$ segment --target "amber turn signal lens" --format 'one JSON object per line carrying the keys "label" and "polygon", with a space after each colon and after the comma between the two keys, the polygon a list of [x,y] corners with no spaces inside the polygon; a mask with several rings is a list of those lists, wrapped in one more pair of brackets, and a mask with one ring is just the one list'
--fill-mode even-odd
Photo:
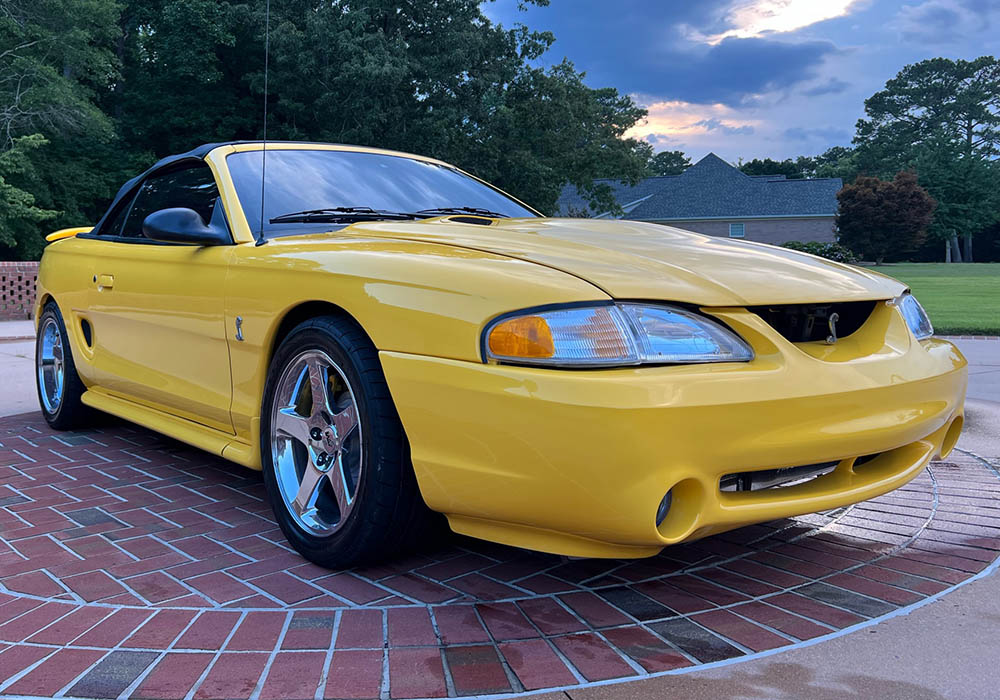
{"label": "amber turn signal lens", "polygon": [[538,316],[523,316],[504,321],[496,325],[490,333],[488,342],[490,352],[495,356],[526,358],[552,358],[556,352],[551,331],[546,320]]}

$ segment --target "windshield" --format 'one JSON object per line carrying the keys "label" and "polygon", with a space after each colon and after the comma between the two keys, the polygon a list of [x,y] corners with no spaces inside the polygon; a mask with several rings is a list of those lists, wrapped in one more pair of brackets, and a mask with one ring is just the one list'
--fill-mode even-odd
{"label": "windshield", "polygon": [[[351,207],[361,207],[394,212],[419,212],[423,210],[475,207],[511,217],[535,217],[534,213],[502,193],[452,168],[401,156],[334,150],[268,150],[266,165],[267,178],[264,211],[265,231],[272,235],[301,232],[302,222],[270,222],[274,218],[298,212]],[[261,227],[261,185],[262,151],[247,151],[228,155],[227,163],[249,225],[255,233]]]}

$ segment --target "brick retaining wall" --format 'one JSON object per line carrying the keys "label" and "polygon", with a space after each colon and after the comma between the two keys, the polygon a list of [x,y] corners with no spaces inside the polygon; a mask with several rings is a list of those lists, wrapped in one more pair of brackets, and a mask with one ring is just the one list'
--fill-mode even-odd
{"label": "brick retaining wall", "polygon": [[39,263],[35,261],[0,261],[0,320],[16,319],[21,320],[30,318],[36,297],[36,285]]}

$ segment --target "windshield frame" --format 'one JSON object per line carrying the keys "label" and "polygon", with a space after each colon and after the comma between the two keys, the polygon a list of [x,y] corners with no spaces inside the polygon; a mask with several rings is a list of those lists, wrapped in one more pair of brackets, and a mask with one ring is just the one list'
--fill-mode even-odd
{"label": "windshield frame", "polygon": [[[525,216],[512,218],[544,218],[542,213],[490,183],[446,162],[413,154],[356,146],[340,146],[332,144],[269,142],[266,147],[268,157],[288,151],[308,152],[321,151],[389,157],[437,166],[479,184],[518,208],[525,210]],[[248,228],[255,239],[260,232],[260,228],[255,226],[255,220],[260,214],[252,212],[259,204],[259,200],[248,203],[240,196],[240,187],[230,165],[230,157],[250,153],[261,153],[264,149],[261,144],[254,144],[255,147],[245,148],[236,147],[221,155],[226,167],[228,179],[232,184],[232,190],[241,209]],[[265,239],[285,236],[334,231],[350,226],[353,222],[285,222],[273,223],[265,221],[262,234]],[[475,204],[470,202],[454,202],[454,207]],[[388,218],[384,221],[401,221],[401,219]],[[440,214],[441,218],[454,214]]]}

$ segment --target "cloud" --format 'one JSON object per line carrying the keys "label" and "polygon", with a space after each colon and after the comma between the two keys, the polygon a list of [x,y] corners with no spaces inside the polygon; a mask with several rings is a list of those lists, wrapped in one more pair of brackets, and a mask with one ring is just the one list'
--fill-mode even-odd
{"label": "cloud", "polygon": [[831,78],[826,82],[805,90],[801,94],[808,96],[819,96],[829,94],[837,94],[842,92],[849,88],[850,84],[836,78]]}
{"label": "cloud", "polygon": [[[826,57],[838,51],[831,42],[819,41],[788,43],[765,39],[748,39],[728,38],[700,53],[677,53],[669,60],[670,74],[663,70],[647,72],[641,84],[635,91],[659,95],[664,98],[705,104],[722,103],[732,106],[752,101],[762,93],[783,89],[815,78],[819,67]],[[675,70],[672,66],[682,66],[682,70]]]}
{"label": "cloud", "polygon": [[693,126],[697,127],[702,126],[708,131],[719,131],[728,135],[751,134],[754,132],[753,126],[745,124],[738,126],[730,126],[724,123],[720,120],[716,118],[709,118],[694,123]]}
{"label": "cloud", "polygon": [[683,142],[671,134],[663,133],[646,133],[641,137],[651,144],[657,150],[665,150],[670,147],[682,146]]}
{"label": "cloud", "polygon": [[847,130],[835,127],[819,127],[815,128],[794,127],[783,130],[783,138],[800,141],[821,141],[825,143],[845,143],[850,141],[851,135]]}
{"label": "cloud", "polygon": [[[627,136],[645,139],[655,146],[665,147],[669,145],[675,147],[712,134],[736,136],[753,134],[759,121],[737,117],[733,109],[723,104],[702,105],[677,101],[657,102],[646,105],[648,112],[647,118],[628,132]],[[634,95],[641,102],[642,98]]]}
{"label": "cloud", "polygon": [[967,42],[971,35],[983,33],[990,30],[1000,17],[1000,0],[927,0],[923,2],[903,6],[897,15],[894,24],[903,39],[910,42],[926,44],[953,44]]}
{"label": "cloud", "polygon": [[[679,2],[640,0],[616,0],[609,2],[559,0],[544,8],[532,7],[526,12],[517,12],[515,0],[499,0],[494,4],[484,4],[494,18],[508,25],[520,21],[537,30],[553,30],[557,40],[544,60],[554,63],[568,56],[587,76],[587,83],[596,86],[613,85],[623,92],[656,95],[662,100],[680,100],[685,102],[744,104],[771,90],[784,90],[814,78],[818,67],[837,50],[831,41],[799,41],[787,30],[835,13],[845,12],[855,7],[858,0],[699,0],[695,2]],[[835,9],[808,10],[829,5]]]}
{"label": "cloud", "polygon": [[716,44],[728,38],[758,38],[777,33],[792,32],[820,22],[845,16],[861,3],[857,0],[743,0],[732,3],[723,13],[723,24],[728,27],[720,32],[707,34],[697,29],[688,28],[688,36],[694,40],[712,44]]}

